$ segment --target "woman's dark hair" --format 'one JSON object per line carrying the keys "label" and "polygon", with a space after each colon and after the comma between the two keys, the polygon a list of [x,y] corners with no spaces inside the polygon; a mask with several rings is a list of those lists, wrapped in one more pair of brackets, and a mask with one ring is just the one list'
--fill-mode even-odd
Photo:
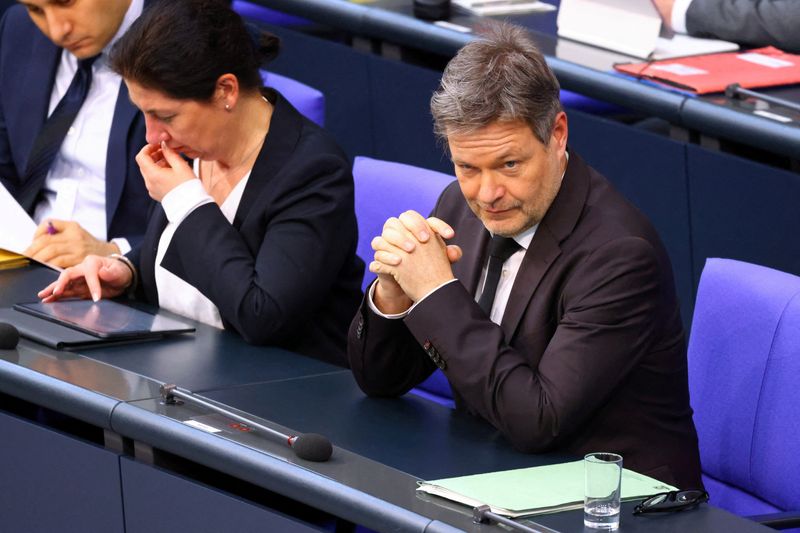
{"label": "woman's dark hair", "polygon": [[147,8],[113,47],[110,56],[110,67],[124,78],[148,88],[160,91],[172,98],[208,101],[213,97],[218,77],[229,72],[236,76],[242,91],[257,90],[262,84],[258,68],[278,55],[280,44],[278,37],[245,24],[239,15],[230,9],[229,2],[222,0],[160,0]]}

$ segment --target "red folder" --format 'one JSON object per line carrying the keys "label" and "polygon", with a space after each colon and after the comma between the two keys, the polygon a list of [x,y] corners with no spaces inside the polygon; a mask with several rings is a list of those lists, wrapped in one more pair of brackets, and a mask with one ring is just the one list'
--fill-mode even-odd
{"label": "red folder", "polygon": [[639,78],[650,79],[700,94],[723,92],[728,85],[736,82],[745,88],[767,87],[800,83],[800,55],[786,53],[772,46],[746,51],[691,56],[650,62],[614,65],[616,70]]}

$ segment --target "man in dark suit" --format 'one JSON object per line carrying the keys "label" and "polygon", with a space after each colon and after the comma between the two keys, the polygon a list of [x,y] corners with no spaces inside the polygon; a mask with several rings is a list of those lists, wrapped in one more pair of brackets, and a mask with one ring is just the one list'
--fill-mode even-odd
{"label": "man in dark suit", "polygon": [[777,0],[653,0],[665,24],[675,31],[701,37],[710,37],[737,42],[745,46],[760,46],[771,45],[787,51],[800,52],[800,34],[797,30],[800,20],[800,3],[795,1]]}
{"label": "man in dark suit", "polygon": [[[8,9],[0,23],[0,181],[40,225],[28,253],[34,258],[60,266],[75,264],[88,254],[126,253],[142,238],[151,203],[134,157],[145,143],[144,120],[129,100],[126,88],[119,77],[108,68],[106,58],[110,48],[142,11],[144,0],[76,0],[69,2],[55,2],[51,0],[26,0]],[[77,107],[60,134],[47,129],[48,119],[57,116],[60,102],[76,98],[72,87],[80,72],[88,72],[88,89],[79,98]]]}
{"label": "man in dark suit", "polygon": [[357,382],[369,396],[401,395],[428,377],[438,366],[450,382],[458,407],[489,421],[523,452],[562,451],[580,456],[598,450],[622,453],[627,467],[682,487],[702,487],[696,435],[688,399],[686,347],[669,259],[652,225],[600,175],[567,149],[567,118],[559,103],[559,84],[525,31],[503,24],[492,29],[486,37],[466,45],[448,65],[431,105],[437,131],[447,142],[459,181],[445,189],[430,219],[409,211],[387,221],[382,234],[373,240],[374,258],[369,269],[378,274],[350,328],[348,357]]}

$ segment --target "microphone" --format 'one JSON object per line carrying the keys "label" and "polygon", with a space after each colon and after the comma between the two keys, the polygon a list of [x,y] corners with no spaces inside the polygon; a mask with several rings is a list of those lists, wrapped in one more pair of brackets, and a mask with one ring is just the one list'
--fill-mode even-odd
{"label": "microphone", "polygon": [[764,101],[773,104],[785,107],[796,111],[800,111],[800,105],[799,103],[761,93],[743,88],[739,83],[730,83],[725,90],[725,96],[731,99],[744,98],[750,97]]}
{"label": "microphone", "polygon": [[296,455],[300,458],[316,462],[323,462],[328,460],[332,454],[332,445],[328,439],[320,434],[310,433],[294,436],[288,436],[287,443],[294,450]]}
{"label": "microphone", "polygon": [[292,449],[297,456],[302,459],[317,462],[327,461],[331,456],[333,451],[331,442],[324,436],[313,433],[294,435],[288,435],[262,425],[248,419],[221,407],[196,397],[189,391],[182,390],[174,384],[165,384],[160,387],[160,393],[166,404],[178,404],[177,398],[208,409],[258,430],[278,439]]}
{"label": "microphone", "polygon": [[7,323],[0,322],[0,349],[11,350],[16,349],[20,337],[19,332],[15,326]]}

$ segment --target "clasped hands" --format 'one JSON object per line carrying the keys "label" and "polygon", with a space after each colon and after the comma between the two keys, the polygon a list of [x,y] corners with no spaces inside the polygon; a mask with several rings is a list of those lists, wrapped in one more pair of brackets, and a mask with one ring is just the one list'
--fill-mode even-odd
{"label": "clasped hands", "polygon": [[451,264],[459,260],[463,253],[457,245],[446,245],[444,240],[452,238],[455,234],[453,229],[443,221],[434,217],[425,218],[415,211],[407,211],[396,217],[389,218],[384,224],[382,234],[372,239],[371,246],[375,250],[374,259],[369,266],[369,270],[379,276],[374,295],[374,303],[381,312],[388,314],[396,314],[404,312],[414,303],[445,282],[454,279]]}

